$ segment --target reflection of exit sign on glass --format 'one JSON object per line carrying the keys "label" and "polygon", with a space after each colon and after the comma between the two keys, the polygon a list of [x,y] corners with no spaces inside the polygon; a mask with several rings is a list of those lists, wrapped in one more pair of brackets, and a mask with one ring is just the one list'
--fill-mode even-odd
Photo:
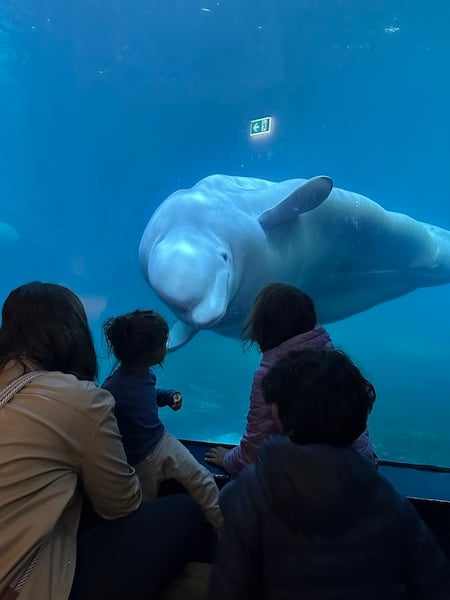
{"label": "reflection of exit sign on glass", "polygon": [[250,136],[254,136],[258,135],[269,134],[271,130],[272,122],[272,117],[266,117],[258,119],[252,120],[250,123]]}

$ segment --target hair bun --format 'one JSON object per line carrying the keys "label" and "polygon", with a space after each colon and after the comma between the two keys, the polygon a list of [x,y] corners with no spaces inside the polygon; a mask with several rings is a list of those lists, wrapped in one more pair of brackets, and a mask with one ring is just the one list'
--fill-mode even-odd
{"label": "hair bun", "polygon": [[107,338],[113,347],[117,344],[123,343],[123,340],[129,337],[131,333],[131,323],[126,315],[122,315],[120,316],[111,318],[106,322],[105,327],[105,333]]}

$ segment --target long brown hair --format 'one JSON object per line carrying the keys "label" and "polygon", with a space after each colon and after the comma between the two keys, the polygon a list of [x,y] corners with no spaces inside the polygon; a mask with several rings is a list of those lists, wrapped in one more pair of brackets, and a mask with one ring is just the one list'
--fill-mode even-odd
{"label": "long brown hair", "polygon": [[288,284],[275,282],[267,284],[258,292],[249,315],[242,329],[241,336],[248,348],[256,343],[262,352],[272,349],[291,338],[311,330],[317,325],[317,318],[314,303],[308,295],[297,288]]}
{"label": "long brown hair", "polygon": [[2,311],[2,324],[0,330],[0,370],[9,361],[14,359],[23,363],[27,359],[47,370],[74,374],[78,378],[92,381],[96,378],[98,368],[95,350],[85,311],[79,298],[68,288],[55,284],[36,281],[20,286],[11,292],[4,303]]}

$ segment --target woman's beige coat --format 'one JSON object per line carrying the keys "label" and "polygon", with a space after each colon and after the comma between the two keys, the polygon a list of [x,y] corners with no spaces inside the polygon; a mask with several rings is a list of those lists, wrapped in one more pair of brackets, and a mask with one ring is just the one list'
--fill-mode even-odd
{"label": "woman's beige coat", "polygon": [[[106,519],[115,519],[129,514],[138,508],[141,502],[141,488],[134,470],[127,462],[113,411],[114,401],[111,395],[94,384],[60,372],[50,372],[36,378],[14,397],[0,412],[0,596],[46,536],[50,536],[46,549],[19,596],[19,600],[66,600],[70,593],[76,562],[76,538],[80,515],[83,486],[96,511]],[[8,383],[0,375],[0,390]]]}

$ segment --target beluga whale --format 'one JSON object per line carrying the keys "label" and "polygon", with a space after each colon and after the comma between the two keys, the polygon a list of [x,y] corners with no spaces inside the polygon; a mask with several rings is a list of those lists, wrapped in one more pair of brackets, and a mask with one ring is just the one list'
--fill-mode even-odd
{"label": "beluga whale", "polygon": [[325,176],[276,182],[255,178],[215,174],[204,178],[191,188],[176,191],[159,205],[144,231],[139,248],[140,262],[146,281],[177,318],[170,331],[168,345],[169,352],[182,347],[201,330],[209,330],[225,336],[239,338],[242,325],[259,290],[269,282],[282,282],[297,286],[313,298],[320,322],[324,324],[340,320],[423,287],[450,283],[450,231],[418,221],[408,215],[389,211],[363,195],[334,187],[332,178]]}

